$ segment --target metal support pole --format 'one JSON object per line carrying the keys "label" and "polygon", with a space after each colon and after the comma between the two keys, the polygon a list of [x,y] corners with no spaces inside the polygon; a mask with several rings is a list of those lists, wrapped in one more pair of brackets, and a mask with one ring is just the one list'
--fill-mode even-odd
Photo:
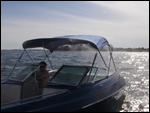
{"label": "metal support pole", "polygon": [[98,51],[106,67],[108,68],[108,67],[103,58],[99,50]]}
{"label": "metal support pole", "polygon": [[109,52],[110,50],[110,59],[108,71],[107,78],[109,73],[111,61],[112,59],[113,63],[113,64],[115,68],[115,71],[117,71],[114,61],[112,55],[112,50],[110,48]]}
{"label": "metal support pole", "polygon": [[109,63],[108,72],[106,77],[108,77],[109,72],[110,68],[111,60],[111,52],[110,54],[110,59]]}
{"label": "metal support pole", "polygon": [[115,65],[114,60],[112,54],[111,52],[111,54],[112,59],[115,69],[116,72],[117,70],[117,69]]}
{"label": "metal support pole", "polygon": [[50,51],[49,54],[46,56],[45,57],[43,60],[44,61],[45,60],[48,55],[49,57]]}
{"label": "metal support pole", "polygon": [[25,50],[24,50],[20,56],[18,60],[14,66],[11,72],[7,78],[7,80],[12,73],[17,64],[21,58]]}
{"label": "metal support pole", "polygon": [[88,77],[87,82],[88,83],[89,78],[91,74],[92,70],[93,67],[97,56],[97,52],[96,52],[92,65],[90,72]]}
{"label": "metal support pole", "polygon": [[29,54],[25,48],[25,50],[26,52],[33,62],[35,64],[34,60],[32,58]]}
{"label": "metal support pole", "polygon": [[111,47],[109,49],[110,53],[113,63],[114,67],[115,67],[115,71],[117,71],[117,69],[115,65],[114,60],[112,54],[113,49],[111,48],[113,46],[109,45]]}
{"label": "metal support pole", "polygon": [[52,68],[53,71],[54,69],[48,56],[44,48],[43,48],[46,55]]}

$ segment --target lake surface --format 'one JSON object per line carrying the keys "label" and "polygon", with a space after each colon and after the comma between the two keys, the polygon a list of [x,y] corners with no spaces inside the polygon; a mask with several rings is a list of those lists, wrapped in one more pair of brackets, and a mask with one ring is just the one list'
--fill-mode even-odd
{"label": "lake surface", "polygon": [[[123,91],[124,91],[125,95],[126,95],[120,110],[118,111],[123,112],[149,112],[149,52],[115,52],[114,51],[113,56],[117,70],[120,74],[124,77],[128,84]],[[70,64],[79,65],[83,65],[81,64],[88,65],[92,65],[93,58],[95,53],[91,52],[92,51],[84,52],[59,52],[57,51],[49,55],[50,56],[50,60],[54,68],[57,69],[63,64],[65,64],[72,65]],[[5,80],[11,72],[18,59],[23,51],[21,50],[1,50],[1,81]],[[44,51],[40,51],[36,50],[38,51],[29,51],[29,53],[37,64],[45,58],[44,55]],[[22,66],[27,63],[32,63],[32,61],[26,53],[25,53],[17,64],[16,66],[16,70],[20,68],[20,66]],[[99,61],[96,61],[96,65],[98,65]],[[48,63],[49,63],[49,60],[44,60]],[[48,68],[51,68],[50,64],[49,66],[48,64]]]}

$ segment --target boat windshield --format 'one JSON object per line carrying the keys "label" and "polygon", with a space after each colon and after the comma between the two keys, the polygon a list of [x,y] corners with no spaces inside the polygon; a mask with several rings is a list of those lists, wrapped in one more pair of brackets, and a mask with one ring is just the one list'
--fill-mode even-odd
{"label": "boat windshield", "polygon": [[30,66],[24,66],[21,68],[15,73],[9,77],[10,80],[23,81],[30,75],[34,72],[33,71],[38,67],[36,66],[32,66],[34,65]]}
{"label": "boat windshield", "polygon": [[52,79],[51,78],[49,82],[61,84],[73,86],[77,86],[83,78],[84,76],[85,75],[86,75],[89,69],[89,67],[87,66],[67,66],[63,65],[57,72]]}

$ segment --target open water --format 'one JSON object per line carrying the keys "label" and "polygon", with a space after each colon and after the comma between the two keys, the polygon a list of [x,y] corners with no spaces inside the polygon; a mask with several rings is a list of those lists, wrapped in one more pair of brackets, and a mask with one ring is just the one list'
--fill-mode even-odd
{"label": "open water", "polygon": [[[114,51],[113,56],[117,69],[117,71],[124,77],[128,84],[127,85],[123,91],[124,91],[125,97],[118,111],[121,112],[149,112],[149,52],[115,52]],[[80,65],[82,64],[91,65],[90,59],[92,61],[94,57],[92,52],[85,52],[81,54],[81,52],[77,53],[78,52],[59,52],[57,51],[51,54],[50,55],[50,59],[54,67],[55,68],[59,68],[62,64],[66,64],[68,61],[68,64],[73,64]],[[1,50],[1,81],[5,80],[8,76],[12,70],[15,64],[23,51],[21,50]],[[32,57],[35,62],[38,63],[44,59],[44,56],[43,51],[37,51],[29,51],[29,53]],[[16,66],[17,70],[19,67],[24,65],[24,64],[32,62],[32,60],[28,57],[26,53],[22,57],[22,58]],[[99,111],[99,107],[97,107],[95,111]],[[46,60],[47,63],[50,60]],[[83,56],[87,55],[86,56],[86,57]],[[51,66],[47,67],[50,68],[50,67]],[[71,57],[70,59],[68,58]]]}

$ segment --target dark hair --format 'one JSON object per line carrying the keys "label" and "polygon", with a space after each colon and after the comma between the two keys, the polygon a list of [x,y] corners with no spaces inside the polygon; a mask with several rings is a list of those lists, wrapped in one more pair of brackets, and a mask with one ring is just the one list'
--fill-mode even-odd
{"label": "dark hair", "polygon": [[45,64],[43,65],[47,66],[46,62],[42,61],[38,64],[40,65],[41,64]]}

